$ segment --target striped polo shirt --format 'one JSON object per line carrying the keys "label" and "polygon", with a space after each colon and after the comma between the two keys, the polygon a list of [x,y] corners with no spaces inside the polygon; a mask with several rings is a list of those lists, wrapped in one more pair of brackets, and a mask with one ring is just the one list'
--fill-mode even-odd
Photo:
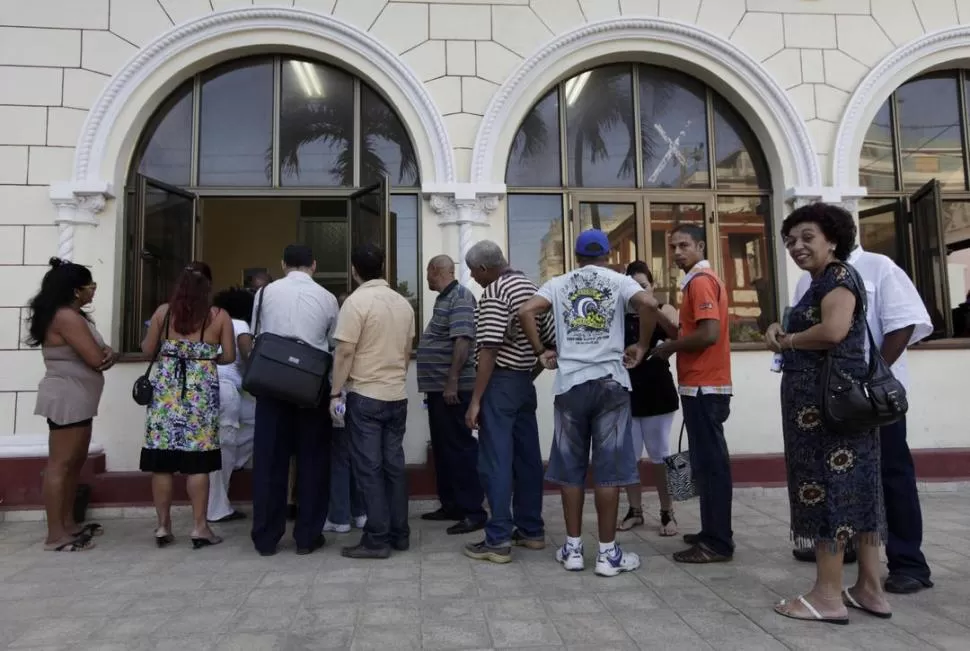
{"label": "striped polo shirt", "polygon": [[[510,270],[501,275],[484,289],[478,305],[476,316],[478,349],[487,348],[497,349],[496,366],[511,370],[532,370],[537,360],[535,353],[520,325],[517,314],[520,307],[537,293],[538,286],[521,272]],[[554,333],[552,320],[548,314],[539,320],[543,342],[554,342]]]}
{"label": "striped polo shirt", "polygon": [[[420,339],[417,355],[417,375],[419,391],[424,393],[435,392],[442,392],[445,388],[450,367],[456,339],[466,338],[474,342],[476,333],[475,322],[476,301],[473,294],[456,280],[439,293],[434,305],[433,314]],[[475,376],[474,354],[470,354],[460,372],[458,391],[470,391],[474,388]]]}

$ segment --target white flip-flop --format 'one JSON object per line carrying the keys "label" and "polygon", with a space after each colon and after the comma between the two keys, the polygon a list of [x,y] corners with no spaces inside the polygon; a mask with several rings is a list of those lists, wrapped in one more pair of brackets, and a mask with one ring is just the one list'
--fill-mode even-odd
{"label": "white flip-flop", "polygon": [[813,617],[800,617],[781,610],[790,603],[788,600],[783,600],[776,605],[775,612],[788,618],[803,621],[812,621],[840,625],[847,625],[849,621],[848,617],[835,618],[829,617],[823,617],[813,605],[800,595],[791,601],[798,601]]}
{"label": "white flip-flop", "polygon": [[875,617],[882,619],[889,619],[893,616],[891,612],[887,613],[875,611],[859,603],[851,594],[848,588],[844,588],[842,592],[843,601],[847,607],[859,610]]}

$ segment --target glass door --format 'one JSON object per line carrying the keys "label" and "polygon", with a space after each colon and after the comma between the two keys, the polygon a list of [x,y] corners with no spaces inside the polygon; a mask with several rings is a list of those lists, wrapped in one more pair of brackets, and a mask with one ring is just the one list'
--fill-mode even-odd
{"label": "glass door", "polygon": [[915,283],[930,315],[934,328],[933,338],[943,337],[952,331],[952,320],[947,273],[944,266],[947,262],[945,247],[943,243],[942,205],[939,181],[934,179],[926,184],[910,197],[910,214],[912,224],[915,254]]}
{"label": "glass door", "polygon": [[596,229],[604,231],[608,236],[610,244],[609,266],[620,273],[624,273],[627,265],[634,260],[641,259],[645,249],[642,239],[642,202],[638,197],[628,201],[605,196],[590,194],[576,194],[571,197],[572,229],[569,245],[571,257],[575,263],[574,245],[575,238],[582,231]]}
{"label": "glass door", "polygon": [[676,306],[680,305],[679,283],[685,274],[674,263],[670,250],[671,231],[676,227],[683,224],[692,224],[704,229],[706,250],[710,262],[715,271],[720,275],[719,248],[716,244],[715,236],[717,229],[708,227],[708,223],[714,220],[712,201],[706,196],[696,198],[678,197],[649,196],[645,197],[646,219],[649,230],[649,236],[645,254],[654,278],[655,290],[658,300]]}
{"label": "glass door", "polygon": [[[380,182],[357,191],[349,199],[350,207],[348,252],[359,244],[370,243],[376,244],[385,251],[385,278],[391,287],[396,287],[396,225],[394,217],[390,210],[390,198],[388,177],[383,175]],[[348,253],[348,272],[350,262]]]}
{"label": "glass door", "polygon": [[135,304],[130,306],[137,318],[130,319],[125,344],[125,350],[137,349],[146,331],[147,323],[158,306],[169,300],[175,282],[180,273],[194,258],[198,202],[195,194],[142,175],[136,175],[135,184],[133,219],[129,223],[129,237],[133,246],[128,247],[128,281]]}
{"label": "glass door", "polygon": [[913,271],[908,261],[908,236],[905,217],[900,200],[891,200],[883,204],[859,211],[859,240],[863,250],[884,255],[894,260],[912,277]]}

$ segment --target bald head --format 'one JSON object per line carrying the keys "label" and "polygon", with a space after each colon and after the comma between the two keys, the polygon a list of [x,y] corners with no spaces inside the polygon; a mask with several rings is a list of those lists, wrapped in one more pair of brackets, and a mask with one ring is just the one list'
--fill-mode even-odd
{"label": "bald head", "polygon": [[429,261],[426,274],[428,285],[432,291],[441,292],[455,280],[455,262],[447,255],[442,254],[432,257]]}

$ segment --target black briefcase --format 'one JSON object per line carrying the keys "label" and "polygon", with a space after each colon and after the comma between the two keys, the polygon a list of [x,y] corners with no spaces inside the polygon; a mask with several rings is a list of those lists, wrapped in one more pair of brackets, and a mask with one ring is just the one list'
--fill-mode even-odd
{"label": "black briefcase", "polygon": [[271,333],[259,333],[259,326],[264,288],[261,293],[254,330],[255,334],[254,345],[243,380],[243,388],[257,398],[266,396],[301,407],[319,407],[330,385],[329,378],[333,359],[330,353],[316,348],[300,340],[284,337]]}

